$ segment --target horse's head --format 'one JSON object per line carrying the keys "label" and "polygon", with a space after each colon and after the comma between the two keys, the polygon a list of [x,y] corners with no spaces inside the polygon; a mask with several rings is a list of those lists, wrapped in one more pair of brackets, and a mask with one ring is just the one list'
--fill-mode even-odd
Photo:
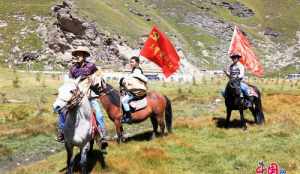
{"label": "horse's head", "polygon": [[239,96],[241,95],[240,84],[240,80],[236,78],[231,78],[233,79],[230,79],[227,85],[226,90],[226,94],[228,95],[235,96]]}
{"label": "horse's head", "polygon": [[107,84],[103,78],[101,77],[96,77],[94,81],[90,88],[90,89],[98,95],[102,95],[101,94],[106,92],[107,90]]}
{"label": "horse's head", "polygon": [[79,79],[74,80],[70,79],[65,79],[65,81],[63,85],[59,87],[58,92],[57,98],[53,104],[53,108],[55,112],[58,112],[64,109],[68,109],[66,110],[72,109],[77,106],[80,102],[83,96],[83,95],[78,86],[79,80]]}

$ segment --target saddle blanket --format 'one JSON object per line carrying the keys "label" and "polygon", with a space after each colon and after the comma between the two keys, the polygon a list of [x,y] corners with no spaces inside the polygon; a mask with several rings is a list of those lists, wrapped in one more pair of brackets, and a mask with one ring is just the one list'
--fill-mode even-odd
{"label": "saddle blanket", "polygon": [[249,96],[259,97],[258,96],[258,95],[254,88],[251,86],[249,86],[249,88],[248,92]]}
{"label": "saddle blanket", "polygon": [[140,110],[146,107],[147,105],[147,97],[144,97],[144,98],[140,100],[136,100],[129,102],[129,104],[133,109],[134,107],[135,111]]}

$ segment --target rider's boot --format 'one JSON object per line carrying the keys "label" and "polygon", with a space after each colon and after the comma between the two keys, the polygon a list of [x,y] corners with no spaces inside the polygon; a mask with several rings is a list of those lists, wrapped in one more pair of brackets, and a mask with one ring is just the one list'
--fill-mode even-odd
{"label": "rider's boot", "polygon": [[121,123],[126,123],[131,124],[132,122],[132,117],[130,111],[125,111],[121,121]]}
{"label": "rider's boot", "polygon": [[245,107],[249,107],[247,108],[252,107],[252,98],[248,97],[250,96],[244,95],[244,103]]}
{"label": "rider's boot", "polygon": [[63,130],[62,129],[58,129],[56,140],[57,142],[64,143],[64,137]]}
{"label": "rider's boot", "polygon": [[107,153],[106,149],[108,145],[107,139],[108,141],[108,138],[106,130],[103,128],[98,127],[98,129],[97,127],[100,137],[99,142],[98,142],[100,147],[100,151],[104,154],[108,154]]}
{"label": "rider's boot", "polygon": [[64,112],[62,112],[58,111],[58,115],[59,113],[58,118],[57,133],[56,141],[63,143],[64,143],[64,135],[63,131],[65,120],[65,116]]}
{"label": "rider's boot", "polygon": [[109,138],[107,134],[107,132],[105,128],[101,128],[99,127],[97,128],[100,135],[100,140],[103,141],[101,140],[107,141]]}

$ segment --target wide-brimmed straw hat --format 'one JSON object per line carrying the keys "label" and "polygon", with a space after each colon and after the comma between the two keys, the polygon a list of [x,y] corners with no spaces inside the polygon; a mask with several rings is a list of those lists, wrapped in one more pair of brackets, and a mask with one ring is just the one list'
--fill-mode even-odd
{"label": "wide-brimmed straw hat", "polygon": [[87,55],[84,57],[89,57],[90,55],[90,51],[88,47],[82,46],[78,46],[77,48],[72,51],[72,56],[73,56],[78,52],[82,52],[86,54]]}

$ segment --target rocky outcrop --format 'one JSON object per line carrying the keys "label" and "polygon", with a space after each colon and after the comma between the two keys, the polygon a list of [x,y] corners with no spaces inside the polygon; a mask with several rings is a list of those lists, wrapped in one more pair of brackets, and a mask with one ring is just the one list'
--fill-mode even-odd
{"label": "rocky outcrop", "polygon": [[243,4],[239,2],[230,2],[222,0],[203,0],[200,2],[204,1],[214,6],[219,6],[227,9],[230,10],[232,15],[235,16],[246,18],[251,17],[255,15],[255,13],[254,11]]}
{"label": "rocky outcrop", "polygon": [[72,10],[73,5],[71,1],[64,0],[62,5],[57,5],[52,8],[54,15],[57,19],[50,30],[48,34],[47,42],[49,47],[53,53],[60,56],[62,61],[66,61],[70,59],[70,51],[78,46],[86,46],[90,48],[91,52],[91,57],[92,61],[100,61],[104,63],[108,63],[113,64],[117,66],[122,63],[123,58],[119,54],[118,45],[125,44],[121,36],[116,35],[112,36],[110,34],[104,33],[98,31],[95,23],[89,22],[82,18],[76,15]]}
{"label": "rocky outcrop", "polygon": [[184,23],[188,25],[192,25],[198,28],[200,28],[210,34],[223,39],[230,40],[232,33],[233,29],[233,25],[222,20],[218,19],[215,18],[205,13],[196,13],[198,14],[193,13],[189,13],[185,16]]}
{"label": "rocky outcrop", "polygon": [[27,52],[22,55],[22,60],[23,62],[27,61],[31,61],[35,60],[40,56],[39,53],[31,52]]}
{"label": "rocky outcrop", "polygon": [[232,14],[232,15],[240,17],[246,17],[244,18],[250,17],[255,15],[255,14],[253,10],[238,2],[232,3],[226,2],[224,1],[218,4],[218,5],[222,6],[230,10]]}
{"label": "rocky outcrop", "polygon": [[279,36],[281,34],[278,32],[273,31],[273,29],[269,27],[267,27],[264,31],[264,35],[271,36],[271,37],[275,37],[275,38]]}

